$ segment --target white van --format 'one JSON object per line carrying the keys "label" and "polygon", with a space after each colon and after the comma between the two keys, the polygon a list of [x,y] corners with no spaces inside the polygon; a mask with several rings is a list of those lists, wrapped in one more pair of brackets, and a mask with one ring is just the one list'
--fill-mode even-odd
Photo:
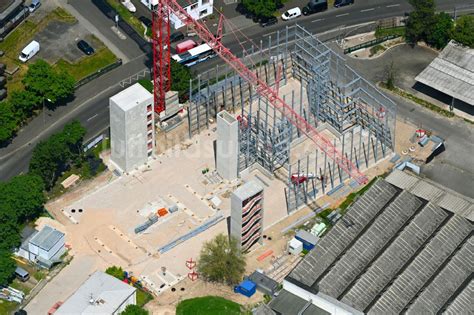
{"label": "white van", "polygon": [[301,16],[301,10],[299,7],[295,7],[295,8],[290,9],[286,11],[286,12],[282,14],[282,19],[285,20],[290,20],[298,17]]}
{"label": "white van", "polygon": [[25,62],[32,58],[40,49],[40,44],[36,41],[34,40],[28,44],[22,51],[19,57],[19,60],[23,62]]}

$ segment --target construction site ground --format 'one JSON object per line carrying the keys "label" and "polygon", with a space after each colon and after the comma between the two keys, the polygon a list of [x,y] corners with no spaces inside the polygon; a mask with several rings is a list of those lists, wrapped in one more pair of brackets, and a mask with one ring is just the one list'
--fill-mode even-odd
{"label": "construction site ground", "polygon": [[[58,300],[64,300],[96,270],[103,270],[112,265],[118,265],[142,279],[147,287],[160,296],[147,306],[157,314],[167,311],[174,312],[174,307],[185,294],[186,298],[204,295],[219,295],[243,304],[252,304],[261,299],[261,294],[249,299],[233,293],[229,287],[205,283],[200,280],[193,282],[186,278],[189,271],[184,263],[190,258],[197,259],[203,242],[210,240],[219,233],[228,234],[227,218],[230,214],[230,193],[243,182],[251,179],[261,183],[265,189],[264,214],[264,233],[266,237],[263,244],[255,246],[247,256],[247,275],[258,268],[280,282],[298,262],[300,258],[287,255],[286,248],[291,233],[282,233],[304,223],[312,210],[306,206],[288,215],[284,191],[285,183],[279,179],[267,177],[264,173],[254,170],[232,182],[222,180],[215,172],[213,144],[216,138],[216,124],[211,124],[209,129],[190,139],[186,137],[184,122],[179,128],[158,137],[158,143],[166,134],[166,147],[162,147],[156,157],[147,164],[129,174],[117,177],[108,170],[93,180],[86,182],[45,206],[62,225],[54,225],[66,233],[66,242],[71,247],[70,254],[74,257],[70,264],[39,293],[26,308],[43,314]],[[208,220],[222,214],[224,219],[199,234],[160,254],[159,248],[195,229]],[[141,234],[135,234],[134,228],[147,220],[148,216],[163,207],[167,207],[177,203],[179,210],[174,213],[169,213]],[[334,208],[350,193],[360,188],[347,186],[331,196],[324,195],[317,199],[317,205]],[[364,172],[370,178],[387,172],[393,167],[389,155]],[[397,126],[395,139],[405,139],[409,134],[406,128]],[[222,201],[217,205],[211,203],[209,199],[216,196]],[[281,88],[283,92],[294,87],[290,84]],[[399,155],[404,146],[398,145],[396,150]],[[166,270],[165,276],[162,272],[164,266]],[[109,157],[104,154],[106,163]]]}

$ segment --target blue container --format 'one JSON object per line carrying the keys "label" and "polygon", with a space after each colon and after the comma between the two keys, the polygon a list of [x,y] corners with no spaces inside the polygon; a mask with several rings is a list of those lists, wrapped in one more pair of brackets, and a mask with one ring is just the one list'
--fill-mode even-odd
{"label": "blue container", "polygon": [[245,296],[250,297],[256,292],[256,284],[253,282],[249,280],[244,280],[244,281],[239,284],[239,285],[234,287],[234,291],[235,293],[239,293]]}

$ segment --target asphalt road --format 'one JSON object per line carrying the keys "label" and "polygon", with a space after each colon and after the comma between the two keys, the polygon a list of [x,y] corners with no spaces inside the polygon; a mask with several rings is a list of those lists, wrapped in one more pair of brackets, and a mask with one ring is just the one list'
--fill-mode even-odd
{"label": "asphalt road", "polygon": [[[65,124],[73,119],[78,119],[87,129],[86,141],[102,133],[108,129],[109,121],[108,98],[122,89],[119,84],[122,80],[140,72],[150,66],[150,61],[148,57],[143,55],[136,44],[131,39],[121,40],[111,29],[113,22],[105,17],[90,1],[73,0],[68,3],[75,8],[83,17],[93,25],[129,58],[129,62],[77,90],[75,100],[65,106],[59,108],[53,112],[48,111],[32,120],[28,125],[23,128],[9,146],[0,149],[0,180],[6,180],[27,170],[32,150],[37,143],[63,128]],[[407,0],[359,0],[354,5],[338,9],[333,9],[306,17],[302,17],[294,21],[304,26],[311,32],[320,33],[343,26],[347,26],[372,21],[391,16],[399,16],[410,10]],[[281,22],[266,29],[256,25],[244,29],[245,35],[254,41],[258,41],[266,35],[280,29],[285,29],[285,23]],[[459,5],[474,4],[473,0],[468,1],[454,0],[436,0],[439,10],[453,10],[454,6]],[[222,41],[226,46],[237,53],[241,51],[240,42],[245,41],[241,38],[237,39],[227,35]],[[222,62],[217,57],[196,67],[195,71],[202,71]]]}

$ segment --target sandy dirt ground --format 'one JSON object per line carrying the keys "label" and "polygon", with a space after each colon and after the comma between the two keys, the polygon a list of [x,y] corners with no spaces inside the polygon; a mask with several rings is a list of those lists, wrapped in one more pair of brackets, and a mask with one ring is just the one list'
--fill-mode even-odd
{"label": "sandy dirt ground", "polygon": [[[148,305],[153,314],[173,314],[175,306],[181,299],[205,295],[219,295],[246,305],[251,305],[263,298],[259,293],[250,299],[233,293],[230,287],[206,283],[200,280],[193,282],[187,278],[188,270],[184,262],[190,258],[197,260],[202,243],[209,240],[219,233],[228,233],[227,218],[230,214],[230,193],[244,181],[254,180],[264,186],[264,243],[256,246],[247,255],[247,275],[257,269],[261,269],[281,281],[299,261],[299,257],[290,257],[285,250],[292,233],[283,233],[291,224],[312,213],[310,207],[304,207],[288,215],[284,192],[285,184],[280,180],[268,177],[256,169],[232,182],[223,180],[215,174],[213,145],[216,135],[214,123],[209,130],[188,140],[183,135],[185,129],[180,128],[176,137],[169,135],[165,147],[149,164],[127,176],[117,177],[108,171],[88,182],[84,182],[56,200],[49,202],[46,207],[58,221],[42,218],[38,225],[50,224],[66,233],[66,242],[71,248],[70,254],[75,258],[30,304],[36,307],[40,304],[39,299],[50,300],[45,294],[49,294],[64,300],[95,270],[105,270],[108,266],[117,265],[141,278],[147,287],[160,296]],[[135,235],[134,228],[147,220],[148,216],[162,207],[167,207],[175,203],[179,210],[174,213],[169,213],[143,233]],[[219,216],[224,217],[218,223],[172,248],[164,250],[163,246],[193,230],[208,220]],[[335,208],[353,189],[347,185],[347,189],[331,196],[323,196],[317,199],[317,205]],[[365,172],[370,179],[389,170],[393,165],[387,158]],[[405,139],[407,127],[397,128],[396,139]],[[55,293],[62,282],[71,284],[70,289]],[[209,200],[216,195],[222,202],[214,206]],[[265,259],[257,259],[264,254],[269,254]],[[210,169],[206,175],[201,172],[205,169]],[[161,270],[166,267],[166,276]]]}

